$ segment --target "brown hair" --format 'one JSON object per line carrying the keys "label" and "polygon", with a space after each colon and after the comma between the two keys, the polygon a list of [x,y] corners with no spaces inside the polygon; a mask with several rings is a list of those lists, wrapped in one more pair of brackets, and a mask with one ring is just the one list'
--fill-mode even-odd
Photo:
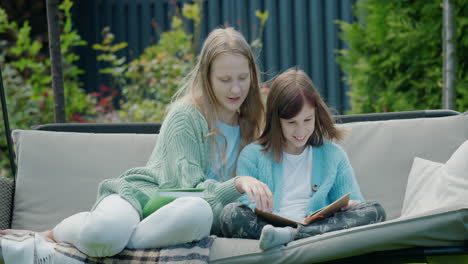
{"label": "brown hair", "polygon": [[[217,100],[212,86],[210,81],[211,67],[213,62],[219,55],[227,53],[244,56],[248,60],[250,75],[250,88],[246,98],[239,110],[239,121],[241,141],[239,151],[246,145],[257,139],[260,134],[264,118],[264,108],[261,99],[260,92],[259,75],[253,54],[249,45],[243,36],[232,27],[215,29],[208,35],[203,45],[195,67],[186,78],[185,84],[179,90],[174,97],[174,101],[187,101],[192,102],[199,111],[203,114],[207,121],[210,131],[210,135],[219,134],[219,128],[215,127],[215,123],[218,119],[218,115],[217,108],[220,104]],[[215,136],[211,136],[211,140],[213,147],[213,152],[216,144]],[[226,158],[224,151],[220,157]]]}
{"label": "brown hair", "polygon": [[283,137],[280,119],[290,119],[296,116],[302,109],[305,103],[315,108],[315,128],[311,136],[307,141],[307,145],[315,146],[319,146],[323,145],[324,138],[331,140],[341,140],[345,132],[335,127],[333,119],[329,109],[314,86],[312,81],[305,72],[297,68],[292,68],[277,76],[272,83],[270,91],[267,98],[266,123],[264,130],[258,141],[263,147],[262,151],[271,152],[277,163],[281,160],[285,140]]}

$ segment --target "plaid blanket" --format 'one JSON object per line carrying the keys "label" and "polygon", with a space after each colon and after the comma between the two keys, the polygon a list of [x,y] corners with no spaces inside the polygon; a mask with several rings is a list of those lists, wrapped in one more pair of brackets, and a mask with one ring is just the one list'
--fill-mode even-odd
{"label": "plaid blanket", "polygon": [[[208,263],[210,250],[216,236],[210,236],[198,241],[169,247],[152,249],[125,249],[118,254],[111,257],[99,258],[90,257],[81,252],[72,245],[65,243],[56,243],[53,248],[59,253],[81,263],[88,264],[154,264],[158,263],[167,264],[179,264],[184,263],[201,264]],[[17,234],[11,234],[0,236],[1,239],[13,240],[19,242],[35,236],[31,233],[19,233]]]}

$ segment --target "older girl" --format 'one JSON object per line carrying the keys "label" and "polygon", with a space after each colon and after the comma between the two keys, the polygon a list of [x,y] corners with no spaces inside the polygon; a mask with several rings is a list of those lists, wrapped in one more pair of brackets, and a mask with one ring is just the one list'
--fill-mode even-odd
{"label": "older girl", "polygon": [[[273,199],[266,202],[267,206],[254,200],[253,197],[241,197],[241,203],[228,204],[222,213],[221,220],[222,230],[225,236],[231,237],[260,239],[260,248],[266,249],[298,239],[331,231],[385,220],[385,212],[378,203],[364,201],[347,156],[341,147],[330,141],[342,139],[343,132],[334,126],[331,114],[307,75],[302,70],[290,69],[277,77],[274,81],[267,100],[267,113],[266,126],[258,141],[245,147],[240,155],[236,172],[241,175],[250,175],[264,182],[273,191]],[[350,201],[339,214],[306,226],[300,225],[296,228],[286,227],[273,227],[255,215],[254,208],[265,211],[271,211],[302,223],[306,216],[336,200],[350,192]]]}

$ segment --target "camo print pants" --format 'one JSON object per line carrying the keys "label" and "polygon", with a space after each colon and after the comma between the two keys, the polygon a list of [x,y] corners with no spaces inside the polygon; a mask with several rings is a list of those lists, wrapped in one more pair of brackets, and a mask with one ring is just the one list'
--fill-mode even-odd
{"label": "camo print pants", "polygon": [[[299,239],[317,235],[327,232],[350,228],[384,221],[386,217],[385,209],[376,201],[368,201],[359,204],[350,210],[344,212],[338,213],[333,216],[316,222],[306,226],[298,225],[295,239]],[[221,230],[225,237],[240,238],[259,239],[263,227],[268,224],[256,215],[247,205],[240,203],[230,203],[223,210],[220,217]]]}

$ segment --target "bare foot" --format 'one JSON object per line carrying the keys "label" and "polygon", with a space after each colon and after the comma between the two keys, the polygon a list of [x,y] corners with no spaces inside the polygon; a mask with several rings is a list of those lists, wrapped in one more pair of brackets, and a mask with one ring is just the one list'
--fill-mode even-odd
{"label": "bare foot", "polygon": [[53,231],[51,230],[46,230],[48,231],[40,232],[39,231],[39,235],[43,236],[47,241],[52,242],[57,242],[54,240]]}
{"label": "bare foot", "polygon": [[0,235],[19,234],[34,234],[35,232],[29,230],[13,229],[3,229],[5,230],[0,230]]}
{"label": "bare foot", "polygon": [[19,234],[28,235],[26,234],[32,235],[36,233],[37,233],[43,237],[48,241],[51,242],[55,242],[54,237],[53,239],[53,234],[52,230],[48,230],[43,232],[35,232],[30,230],[12,229],[7,229],[3,230],[0,230],[0,235]]}

